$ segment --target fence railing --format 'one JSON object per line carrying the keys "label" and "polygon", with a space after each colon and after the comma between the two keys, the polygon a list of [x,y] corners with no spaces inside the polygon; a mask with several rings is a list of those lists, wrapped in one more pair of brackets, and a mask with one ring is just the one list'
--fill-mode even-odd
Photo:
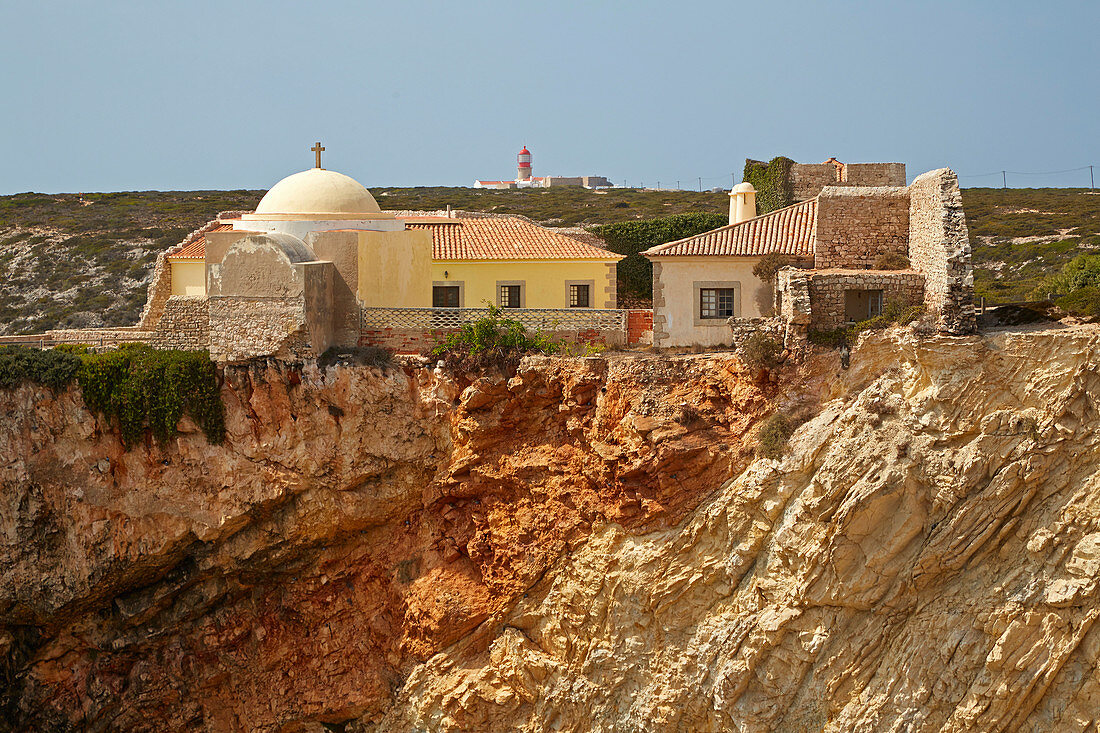
{"label": "fence railing", "polygon": [[[456,329],[489,315],[491,311],[485,308],[406,308],[362,307],[360,311],[360,328],[364,330],[385,328],[415,330]],[[510,309],[503,309],[502,317],[520,321],[526,328],[547,331],[597,330],[604,331],[614,330],[625,332],[627,325],[627,311],[619,309]]]}

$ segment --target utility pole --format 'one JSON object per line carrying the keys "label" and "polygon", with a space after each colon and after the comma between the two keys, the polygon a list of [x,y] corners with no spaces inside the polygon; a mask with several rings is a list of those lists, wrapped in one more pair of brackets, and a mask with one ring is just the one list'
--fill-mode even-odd
{"label": "utility pole", "polygon": [[1002,170],[1003,184],[1003,188],[1007,190],[1007,186],[1006,171]]}
{"label": "utility pole", "polygon": [[701,177],[699,177],[698,180],[698,189],[700,193],[702,190],[701,181]]}
{"label": "utility pole", "polygon": [[660,182],[658,179],[657,184],[657,190],[660,191],[661,189]]}
{"label": "utility pole", "polygon": [[731,189],[736,186],[736,174],[733,172],[731,172]]}
{"label": "utility pole", "polygon": [[678,179],[676,182],[676,189],[679,190],[680,190],[680,182]]}
{"label": "utility pole", "polygon": [[1093,165],[1089,165],[1090,175],[1090,191],[1094,191],[1094,184]]}

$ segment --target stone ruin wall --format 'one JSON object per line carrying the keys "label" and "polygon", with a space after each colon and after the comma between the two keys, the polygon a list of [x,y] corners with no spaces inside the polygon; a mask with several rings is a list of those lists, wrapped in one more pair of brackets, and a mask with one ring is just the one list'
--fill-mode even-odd
{"label": "stone ruin wall", "polygon": [[305,300],[300,297],[275,298],[267,297],[218,296],[209,298],[210,356],[217,361],[239,361],[262,355],[296,355],[299,349],[298,342],[308,340],[300,334],[306,327]]}
{"label": "stone ruin wall", "polygon": [[904,187],[906,183],[906,169],[904,163],[851,163],[838,165],[828,162],[819,164],[808,164],[794,163],[790,169],[790,182],[794,201],[803,201],[817,196],[825,186],[851,187],[872,186]]}
{"label": "stone ruin wall", "polygon": [[208,348],[210,343],[210,320],[208,300],[206,296],[173,296],[167,300],[160,318],[149,342],[155,348],[200,351]]}
{"label": "stone ruin wall", "polygon": [[177,253],[200,237],[217,227],[221,223],[220,219],[224,216],[241,213],[242,212],[220,212],[218,217],[188,234],[180,243],[169,248],[158,255],[149,284],[147,300],[137,327],[143,330],[154,330],[163,314],[165,306],[172,294],[171,268],[167,258]]}
{"label": "stone ruin wall", "polygon": [[166,304],[171,295],[172,288],[171,269],[167,257],[181,249],[183,245],[177,245],[158,254],[147,289],[147,299],[140,319],[137,325],[140,330],[151,330],[155,328],[162,316]]}
{"label": "stone ruin wall", "polygon": [[952,170],[944,168],[921,174],[910,187],[910,259],[913,268],[926,276],[925,304],[929,311],[939,315],[941,329],[950,333],[971,333],[976,327],[974,306],[973,277],[969,239],[957,177]]}
{"label": "stone ruin wall", "polygon": [[925,280],[924,274],[910,271],[869,271],[856,273],[809,273],[808,288],[810,310],[809,329],[826,332],[835,329],[847,322],[845,292],[849,290],[883,290],[883,308],[890,304],[899,304],[903,306],[918,305],[923,301]]}
{"label": "stone ruin wall", "polygon": [[828,187],[821,192],[817,205],[817,232],[814,267],[819,270],[836,268],[859,269],[872,269],[881,254],[892,253],[907,256],[909,247],[910,205],[908,191],[903,188],[846,188]]}

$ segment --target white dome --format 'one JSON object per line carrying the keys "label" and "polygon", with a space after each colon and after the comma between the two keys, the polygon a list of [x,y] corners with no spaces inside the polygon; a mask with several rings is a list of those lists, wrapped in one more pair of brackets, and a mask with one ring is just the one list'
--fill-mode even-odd
{"label": "white dome", "polygon": [[354,218],[347,215],[380,213],[380,208],[369,190],[350,177],[333,171],[315,168],[288,176],[273,186],[260,201],[256,209],[255,214],[307,215],[314,216],[321,214],[338,214],[340,218]]}
{"label": "white dome", "polygon": [[755,189],[751,183],[746,182],[742,182],[734,187],[731,192],[733,194],[742,193],[746,193],[750,192],[755,193]]}

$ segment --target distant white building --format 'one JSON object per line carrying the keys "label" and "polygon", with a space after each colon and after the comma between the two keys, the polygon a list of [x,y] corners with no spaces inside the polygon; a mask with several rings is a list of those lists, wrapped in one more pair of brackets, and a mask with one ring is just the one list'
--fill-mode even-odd
{"label": "distant white building", "polygon": [[601,176],[564,177],[547,176],[543,177],[532,177],[532,155],[525,145],[517,156],[517,178],[513,181],[475,180],[474,187],[490,189],[544,188],[556,186],[572,186],[590,188],[608,188],[612,186],[611,180]]}

